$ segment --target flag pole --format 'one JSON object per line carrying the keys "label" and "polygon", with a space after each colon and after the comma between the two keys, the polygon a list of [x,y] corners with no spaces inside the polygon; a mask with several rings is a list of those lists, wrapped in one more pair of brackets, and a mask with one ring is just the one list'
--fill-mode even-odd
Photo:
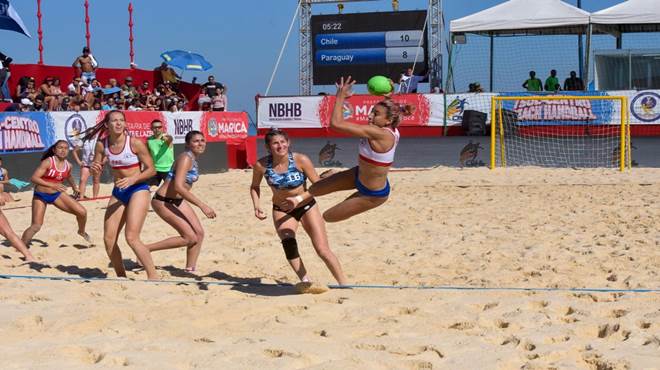
{"label": "flag pole", "polygon": [[85,0],[84,4],[85,10],[85,14],[86,34],[85,36],[86,40],[86,44],[87,48],[90,48],[90,37],[91,37],[89,25],[90,24],[89,11],[88,13],[89,5],[89,0]]}
{"label": "flag pole", "polygon": [[129,30],[129,48],[130,64],[130,68],[134,69],[135,68],[134,57],[135,53],[134,52],[134,48],[133,43],[134,39],[133,34],[133,7],[132,2],[129,2],[128,8],[129,18],[129,24],[128,22]]}
{"label": "flag pole", "polygon": [[38,43],[39,59],[38,63],[39,65],[43,65],[43,36],[42,21],[41,4],[41,0],[37,0],[37,7],[38,29]]}

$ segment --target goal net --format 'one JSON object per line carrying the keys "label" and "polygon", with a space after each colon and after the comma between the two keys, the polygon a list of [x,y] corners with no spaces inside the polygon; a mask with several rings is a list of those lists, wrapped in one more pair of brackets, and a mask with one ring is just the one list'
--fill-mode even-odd
{"label": "goal net", "polygon": [[587,168],[617,168],[623,170],[630,167],[630,143],[626,112],[627,102],[626,97],[614,96],[541,96],[537,95],[523,96],[500,96],[492,97],[491,108],[491,168],[510,166],[525,166]]}

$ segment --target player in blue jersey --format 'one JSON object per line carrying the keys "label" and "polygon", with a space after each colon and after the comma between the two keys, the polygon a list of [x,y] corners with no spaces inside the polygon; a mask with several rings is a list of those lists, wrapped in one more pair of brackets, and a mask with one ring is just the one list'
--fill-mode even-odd
{"label": "player in blue jersey", "polygon": [[250,190],[255,216],[262,221],[267,218],[266,213],[260,207],[260,185],[264,176],[272,191],[272,212],[274,224],[282,243],[287,260],[302,283],[309,282],[309,277],[299,253],[296,238],[296,232],[300,222],[308,234],[317,253],[340,285],[348,283],[337,258],[331,250],[328,243],[325,225],[318,206],[313,198],[301,203],[295,208],[287,212],[278,207],[286,198],[298,195],[305,191],[307,178],[313,183],[320,179],[310,159],[302,154],[289,151],[289,139],[286,132],[272,128],[265,136],[266,148],[270,154],[260,159],[253,168],[253,177]]}

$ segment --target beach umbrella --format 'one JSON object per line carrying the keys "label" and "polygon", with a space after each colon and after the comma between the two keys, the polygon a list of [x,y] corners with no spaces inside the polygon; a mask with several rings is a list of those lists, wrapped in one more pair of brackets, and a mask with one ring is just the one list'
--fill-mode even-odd
{"label": "beach umbrella", "polygon": [[0,0],[0,29],[18,32],[23,34],[31,38],[31,36],[28,31],[20,17],[9,2],[9,0]]}
{"label": "beach umbrella", "polygon": [[170,51],[162,52],[161,56],[168,65],[176,67],[184,71],[186,70],[205,71],[212,68],[212,65],[201,55],[187,51],[179,50],[174,50]]}

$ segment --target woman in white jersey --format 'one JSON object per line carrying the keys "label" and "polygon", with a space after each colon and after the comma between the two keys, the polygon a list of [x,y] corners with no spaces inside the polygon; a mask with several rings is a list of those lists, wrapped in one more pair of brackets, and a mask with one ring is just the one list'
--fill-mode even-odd
{"label": "woman in white jersey", "polygon": [[388,198],[390,191],[390,187],[387,176],[394,159],[395,150],[399,140],[400,135],[397,127],[401,120],[401,116],[412,114],[413,106],[400,106],[387,97],[375,105],[370,113],[368,125],[360,125],[345,121],[342,113],[344,101],[352,95],[352,87],[355,82],[350,76],[344,80],[343,76],[337,86],[336,100],[330,123],[330,128],[337,132],[360,138],[358,166],[332,175],[312,184],[308,191],[303,194],[293,197],[288,197],[284,206],[288,209],[293,209],[299,204],[311,198],[339,191],[356,189],[357,191],[343,201],[324,212],[323,217],[328,222],[337,222],[382,205]]}
{"label": "woman in white jersey", "polygon": [[126,276],[121,253],[117,243],[120,231],[125,224],[125,235],[126,241],[136,254],[138,260],[145,269],[148,279],[153,280],[159,279],[158,275],[148,249],[139,237],[149,208],[150,198],[149,185],[145,182],[155,175],[156,171],[146,145],[141,141],[128,135],[125,117],[121,111],[113,110],[108,113],[100,123],[86,131],[83,140],[87,141],[97,139],[94,157],[91,167],[92,173],[101,173],[105,157],[111,167],[115,186],[107,206],[104,219],[104,242],[107,253],[118,276],[122,277]]}
{"label": "woman in white jersey", "polygon": [[[90,167],[94,156],[95,140],[87,141],[83,141],[79,139],[79,132],[75,132],[72,136],[75,146],[73,152],[72,150],[73,158],[80,167],[80,178],[78,199],[86,199],[85,192],[88,179],[91,173]],[[99,173],[93,175],[92,192],[92,198],[94,199],[98,197],[100,186],[100,180],[101,174]]]}

